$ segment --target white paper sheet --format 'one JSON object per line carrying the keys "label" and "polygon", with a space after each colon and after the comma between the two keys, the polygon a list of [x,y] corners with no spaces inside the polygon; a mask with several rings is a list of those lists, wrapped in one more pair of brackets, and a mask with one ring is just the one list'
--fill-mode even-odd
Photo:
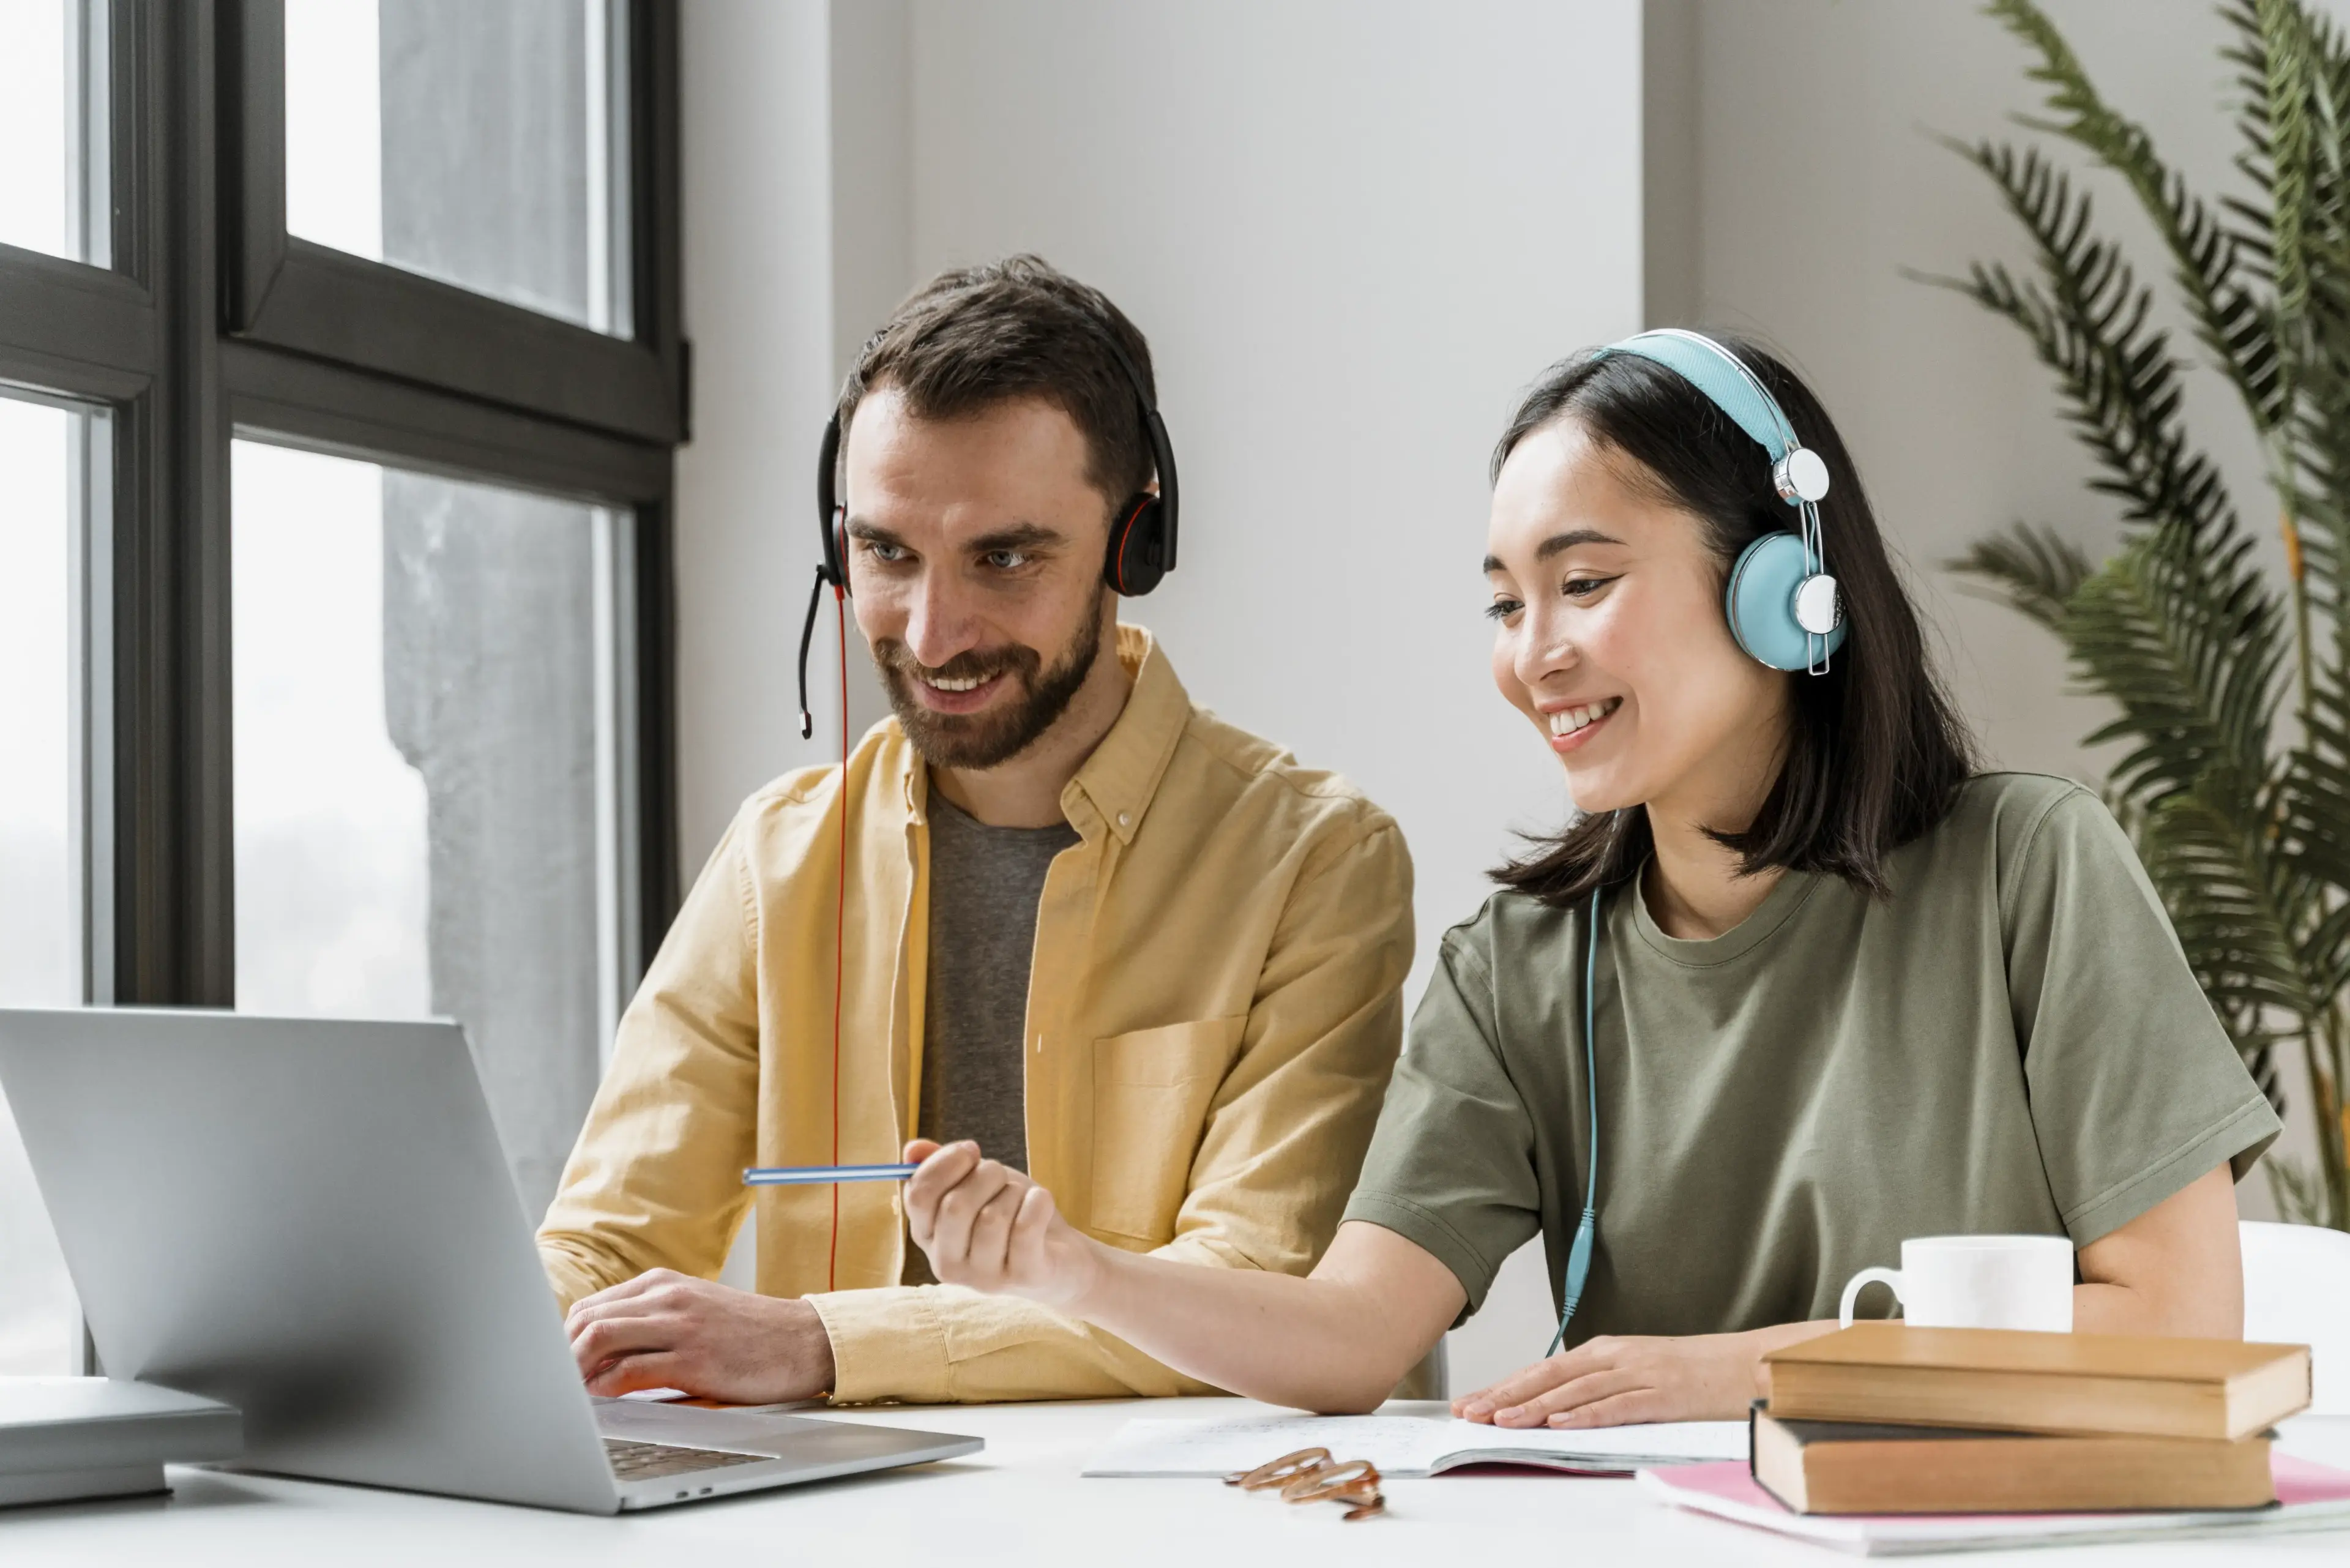
{"label": "white paper sheet", "polygon": [[1330,1417],[1267,1415],[1212,1419],[1139,1419],[1129,1421],[1081,1473],[1090,1477],[1217,1476],[1250,1469],[1297,1449],[1323,1446],[1338,1460],[1367,1459],[1387,1476],[1410,1478],[1480,1462],[1528,1464],[1569,1470],[1624,1473],[1649,1465],[1747,1459],[1748,1425],[1737,1421],[1656,1424],[1579,1430],[1509,1429],[1456,1419],[1398,1416]]}

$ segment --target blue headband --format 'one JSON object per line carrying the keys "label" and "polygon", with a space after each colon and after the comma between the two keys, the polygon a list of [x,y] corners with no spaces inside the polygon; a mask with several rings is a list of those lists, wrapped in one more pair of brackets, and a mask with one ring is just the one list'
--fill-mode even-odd
{"label": "blue headband", "polygon": [[1644,358],[1670,369],[1696,386],[1776,461],[1801,444],[1777,403],[1745,366],[1720,344],[1699,334],[1669,328],[1644,332],[1596,350],[1596,358],[1620,352]]}
{"label": "blue headband", "polygon": [[1826,673],[1828,656],[1843,639],[1845,630],[1839,587],[1827,568],[1817,503],[1829,492],[1831,476],[1824,460],[1804,446],[1780,404],[1744,362],[1723,345],[1700,333],[1668,328],[1647,331],[1594,351],[1594,361],[1619,353],[1643,358],[1671,370],[1693,386],[1764,450],[1775,493],[1799,514],[1794,535],[1767,535],[1749,544],[1733,566],[1726,596],[1725,611],[1741,646],[1770,668]]}
{"label": "blue headband", "polygon": [[[1643,358],[1669,369],[1692,384],[1767,452],[1783,497],[1792,505],[1824,495],[1827,487],[1825,465],[1806,452],[1804,469],[1816,469],[1818,476],[1815,491],[1807,471],[1799,485],[1787,464],[1804,450],[1784,411],[1749,368],[1725,347],[1700,334],[1672,327],[1644,332],[1596,350],[1595,359],[1619,353]],[[1812,490],[1806,496],[1793,493],[1798,490]]]}

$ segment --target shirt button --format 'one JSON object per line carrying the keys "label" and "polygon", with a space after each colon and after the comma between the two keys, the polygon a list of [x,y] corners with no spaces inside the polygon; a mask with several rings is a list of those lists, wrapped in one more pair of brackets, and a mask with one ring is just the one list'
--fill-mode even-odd
{"label": "shirt button", "polygon": [[1035,1052],[1041,1054],[1045,1043],[1042,1035],[1035,1038]]}
{"label": "shirt button", "polygon": [[1118,814],[1118,820],[1119,826],[1128,826],[1130,820],[1129,814],[1122,812]]}

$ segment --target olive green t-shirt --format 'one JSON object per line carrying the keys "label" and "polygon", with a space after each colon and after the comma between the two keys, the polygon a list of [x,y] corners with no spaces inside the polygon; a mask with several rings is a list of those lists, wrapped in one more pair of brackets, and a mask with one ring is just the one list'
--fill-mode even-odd
{"label": "olive green t-shirt", "polygon": [[[1903,1238],[1955,1233],[2066,1233],[2081,1246],[2117,1228],[2226,1160],[2241,1178],[2281,1128],[2196,983],[2133,848],[2096,796],[2064,780],[2010,773],[1971,780],[1948,819],[1890,858],[1891,898],[1876,900],[1835,878],[1788,872],[1744,922],[1711,940],[1676,940],[1657,927],[1634,880],[1603,894],[1596,1001],[1599,1158],[1596,1251],[1571,1334],[1719,1333],[1833,1315],[1846,1279],[1867,1265],[1897,1265]],[[1502,1262],[1539,1230],[1545,1240],[1554,1298],[1583,1202],[1589,1114],[1581,1032],[1585,916],[1505,891],[1446,936],[1347,1215],[1409,1238],[1452,1269],[1477,1311]]]}

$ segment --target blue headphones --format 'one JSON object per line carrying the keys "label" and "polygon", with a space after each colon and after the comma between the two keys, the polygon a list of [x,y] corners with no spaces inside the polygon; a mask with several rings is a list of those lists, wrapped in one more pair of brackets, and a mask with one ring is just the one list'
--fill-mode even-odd
{"label": "blue headphones", "polygon": [[1724,606],[1728,624],[1742,649],[1770,669],[1823,674],[1846,633],[1837,584],[1826,568],[1817,504],[1829,491],[1829,472],[1823,459],[1804,446],[1777,400],[1746,365],[1720,342],[1697,332],[1670,328],[1648,331],[1599,349],[1596,358],[1620,353],[1644,358],[1672,370],[1694,386],[1762,448],[1772,461],[1774,487],[1783,500],[1799,513],[1795,531],[1768,533],[1743,550],[1730,574]]}
{"label": "blue headphones", "polygon": [[[1772,457],[1774,488],[1800,514],[1797,531],[1769,533],[1745,547],[1732,569],[1725,594],[1725,616],[1740,647],[1768,668],[1822,674],[1846,635],[1836,582],[1825,568],[1817,504],[1829,491],[1825,462],[1801,443],[1782,408],[1748,367],[1726,348],[1700,333],[1658,328],[1596,350],[1596,358],[1625,352],[1666,366],[1696,387]],[[1557,1354],[1586,1287],[1596,1241],[1598,1124],[1595,1034],[1595,991],[1600,921],[1600,892],[1594,890],[1587,907],[1583,1024],[1589,1121],[1585,1201],[1564,1269],[1561,1322],[1545,1355]]]}

